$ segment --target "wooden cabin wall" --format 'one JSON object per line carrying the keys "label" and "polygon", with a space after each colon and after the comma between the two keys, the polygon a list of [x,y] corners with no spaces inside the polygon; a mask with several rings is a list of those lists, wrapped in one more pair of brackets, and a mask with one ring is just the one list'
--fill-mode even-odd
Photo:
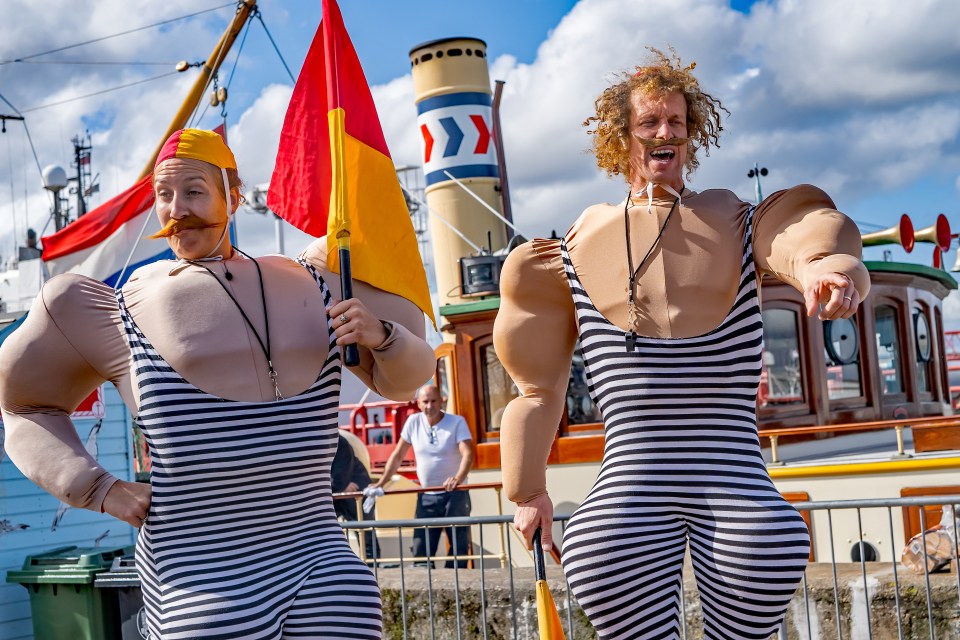
{"label": "wooden cabin wall", "polygon": [[[907,275],[881,273],[873,275],[873,288],[855,316],[860,348],[860,373],[862,396],[830,400],[826,372],[823,322],[816,317],[806,317],[802,295],[791,287],[770,279],[765,279],[761,291],[763,310],[778,308],[794,311],[800,319],[800,333],[801,350],[805,355],[802,365],[806,402],[800,406],[780,408],[762,407],[757,411],[761,430],[810,425],[839,424],[951,414],[942,329],[941,292],[926,280]],[[885,395],[876,344],[876,310],[883,304],[896,309],[899,350],[903,392]],[[919,390],[918,365],[912,310],[918,306],[922,307],[928,319],[932,340],[931,363],[928,367],[929,392]]]}
{"label": "wooden cabin wall", "polygon": [[[947,378],[943,336],[942,300],[949,291],[943,283],[926,275],[883,271],[871,274],[873,289],[854,317],[858,333],[861,391],[858,397],[830,398],[824,340],[824,323],[818,317],[807,317],[801,294],[788,285],[766,278],[761,287],[762,310],[783,309],[796,314],[804,401],[782,406],[766,406],[758,408],[758,421],[761,429],[852,423],[952,414]],[[477,468],[499,467],[499,435],[491,426],[491,416],[487,416],[483,393],[482,349],[491,343],[495,308],[446,317],[446,329],[455,335],[454,347],[444,347],[450,365],[445,367],[456,396],[455,410],[466,418],[477,444]],[[550,458],[551,463],[598,461],[602,457],[603,443],[602,423],[568,424],[565,411]],[[897,325],[903,392],[892,394],[883,392],[884,384],[877,354],[875,313],[879,305],[889,305],[897,310]],[[912,309],[921,306],[927,316],[932,343],[929,373],[930,391],[919,391]],[[825,433],[812,436],[790,436],[780,442],[829,435]]]}
{"label": "wooden cabin wall", "polygon": [[[22,567],[25,557],[64,546],[114,548],[134,545],[137,531],[127,524],[107,515],[81,509],[68,509],[54,532],[51,526],[60,505],[59,501],[25,478],[5,454],[0,463],[0,574]],[[98,452],[97,459],[109,472],[125,480],[133,480],[131,417],[114,386],[105,385],[106,412],[97,440]],[[28,640],[33,638],[31,614],[27,590],[19,584],[2,581],[0,585],[0,640]],[[85,418],[75,421],[81,440],[85,441],[97,420]]]}

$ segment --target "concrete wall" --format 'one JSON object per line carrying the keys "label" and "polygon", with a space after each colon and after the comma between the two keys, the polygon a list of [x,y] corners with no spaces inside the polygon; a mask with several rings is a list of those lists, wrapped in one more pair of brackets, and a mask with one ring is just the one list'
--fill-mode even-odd
{"label": "concrete wall", "polygon": [[[787,611],[787,640],[890,640],[898,638],[898,618],[904,639],[960,640],[960,613],[956,572],[930,574],[933,635],[930,630],[924,577],[914,575],[899,567],[897,573],[900,600],[899,613],[895,596],[893,567],[887,563],[867,563],[865,582],[860,564],[844,564],[837,567],[838,598],[834,596],[834,579],[830,564],[812,564],[807,573],[807,597],[800,588]],[[402,578],[399,569],[380,569],[378,576],[384,599],[384,640],[417,639],[453,640],[457,638],[501,640],[514,637],[523,640],[538,639],[533,569],[515,567],[513,571],[515,607],[511,606],[510,574],[506,569],[462,570],[457,577],[452,570],[433,570],[430,581],[426,569],[405,569]],[[568,640],[592,639],[597,637],[575,602],[570,608],[560,567],[548,567],[548,581],[564,627],[572,621],[573,634],[567,634]],[[688,640],[703,638],[699,601],[693,576],[688,567],[685,573],[685,621]],[[486,598],[481,604],[481,579]],[[400,596],[402,590],[408,595],[404,603]],[[484,613],[485,608],[486,636],[483,632]]]}

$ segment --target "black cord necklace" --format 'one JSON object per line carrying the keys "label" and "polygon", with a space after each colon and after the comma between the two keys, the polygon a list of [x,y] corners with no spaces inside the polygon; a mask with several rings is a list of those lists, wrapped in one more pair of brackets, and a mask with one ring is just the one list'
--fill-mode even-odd
{"label": "black cord necklace", "polygon": [[[265,325],[265,340],[261,338],[253,324],[233,294],[211,269],[201,262],[190,260],[184,260],[191,264],[201,267],[210,273],[232,301],[256,338],[264,354],[268,364],[268,374],[274,386],[276,400],[283,400],[277,381],[278,374],[272,362],[271,353],[269,323],[262,272],[256,260],[238,248],[234,247],[237,252],[251,260],[255,266],[258,275]],[[232,280],[233,276],[229,271],[224,260],[226,280]]]}
{"label": "black cord necklace", "polygon": [[[626,338],[626,347],[628,352],[635,351],[637,338],[635,328],[640,316],[635,299],[635,285],[640,271],[658,244],[681,198],[678,196],[671,207],[665,220],[652,244],[637,267],[633,267],[630,233],[630,222],[628,212],[632,193],[628,192],[624,207],[625,230],[628,265],[628,323],[630,331]],[[679,192],[682,196],[683,187]]]}

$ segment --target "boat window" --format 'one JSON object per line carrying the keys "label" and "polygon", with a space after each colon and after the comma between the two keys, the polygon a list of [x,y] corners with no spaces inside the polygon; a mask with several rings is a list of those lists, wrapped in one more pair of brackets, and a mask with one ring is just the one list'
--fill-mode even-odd
{"label": "boat window", "polygon": [[503,412],[509,401],[519,396],[518,390],[497,356],[492,343],[481,347],[480,352],[480,359],[487,424],[486,431],[499,432]]}
{"label": "boat window", "polygon": [[792,310],[772,308],[763,310],[763,372],[761,378],[759,397],[759,407],[769,407],[803,404],[805,400],[800,353],[798,314]]}
{"label": "boat window", "polygon": [[922,307],[916,306],[913,311],[914,345],[917,363],[917,378],[918,390],[922,392],[931,392],[931,378],[932,340],[928,318]]}
{"label": "boat window", "polygon": [[954,371],[954,362],[950,361],[956,356],[947,352],[945,343],[946,337],[944,330],[942,316],[940,308],[934,307],[934,318],[938,348],[941,357],[936,366],[940,372],[941,382],[940,381],[942,391],[940,397],[941,400],[949,401],[955,409],[957,405],[954,399],[954,392],[950,378]]}
{"label": "boat window", "polygon": [[881,381],[882,393],[886,395],[903,393],[904,389],[901,368],[901,353],[899,343],[899,331],[896,308],[889,305],[876,305],[875,312],[876,338]]}
{"label": "boat window", "polygon": [[447,413],[454,413],[454,399],[451,391],[452,367],[452,357],[448,355],[437,359],[436,380],[437,386],[441,394],[441,398],[445,399],[444,407],[443,411]]}
{"label": "boat window", "polygon": [[851,318],[825,321],[823,325],[828,396],[830,400],[861,397],[862,393],[859,341],[856,319],[855,315]]}
{"label": "boat window", "polygon": [[928,362],[931,358],[931,340],[928,319],[922,308],[916,307],[913,313],[914,318],[915,342],[918,360],[924,362]]}
{"label": "boat window", "polygon": [[568,425],[599,423],[603,421],[600,411],[590,398],[586,370],[581,349],[578,341],[574,354],[570,372],[570,377],[566,396]]}

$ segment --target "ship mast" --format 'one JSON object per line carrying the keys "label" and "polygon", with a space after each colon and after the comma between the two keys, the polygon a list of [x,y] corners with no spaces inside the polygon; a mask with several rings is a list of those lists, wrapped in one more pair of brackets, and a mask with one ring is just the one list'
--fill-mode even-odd
{"label": "ship mast", "polygon": [[200,74],[185,99],[138,178],[141,179],[152,172],[157,158],[163,145],[170,135],[184,127],[203,95],[210,80],[218,71],[229,50],[246,22],[256,9],[257,0],[240,0],[236,15],[200,69]]}

